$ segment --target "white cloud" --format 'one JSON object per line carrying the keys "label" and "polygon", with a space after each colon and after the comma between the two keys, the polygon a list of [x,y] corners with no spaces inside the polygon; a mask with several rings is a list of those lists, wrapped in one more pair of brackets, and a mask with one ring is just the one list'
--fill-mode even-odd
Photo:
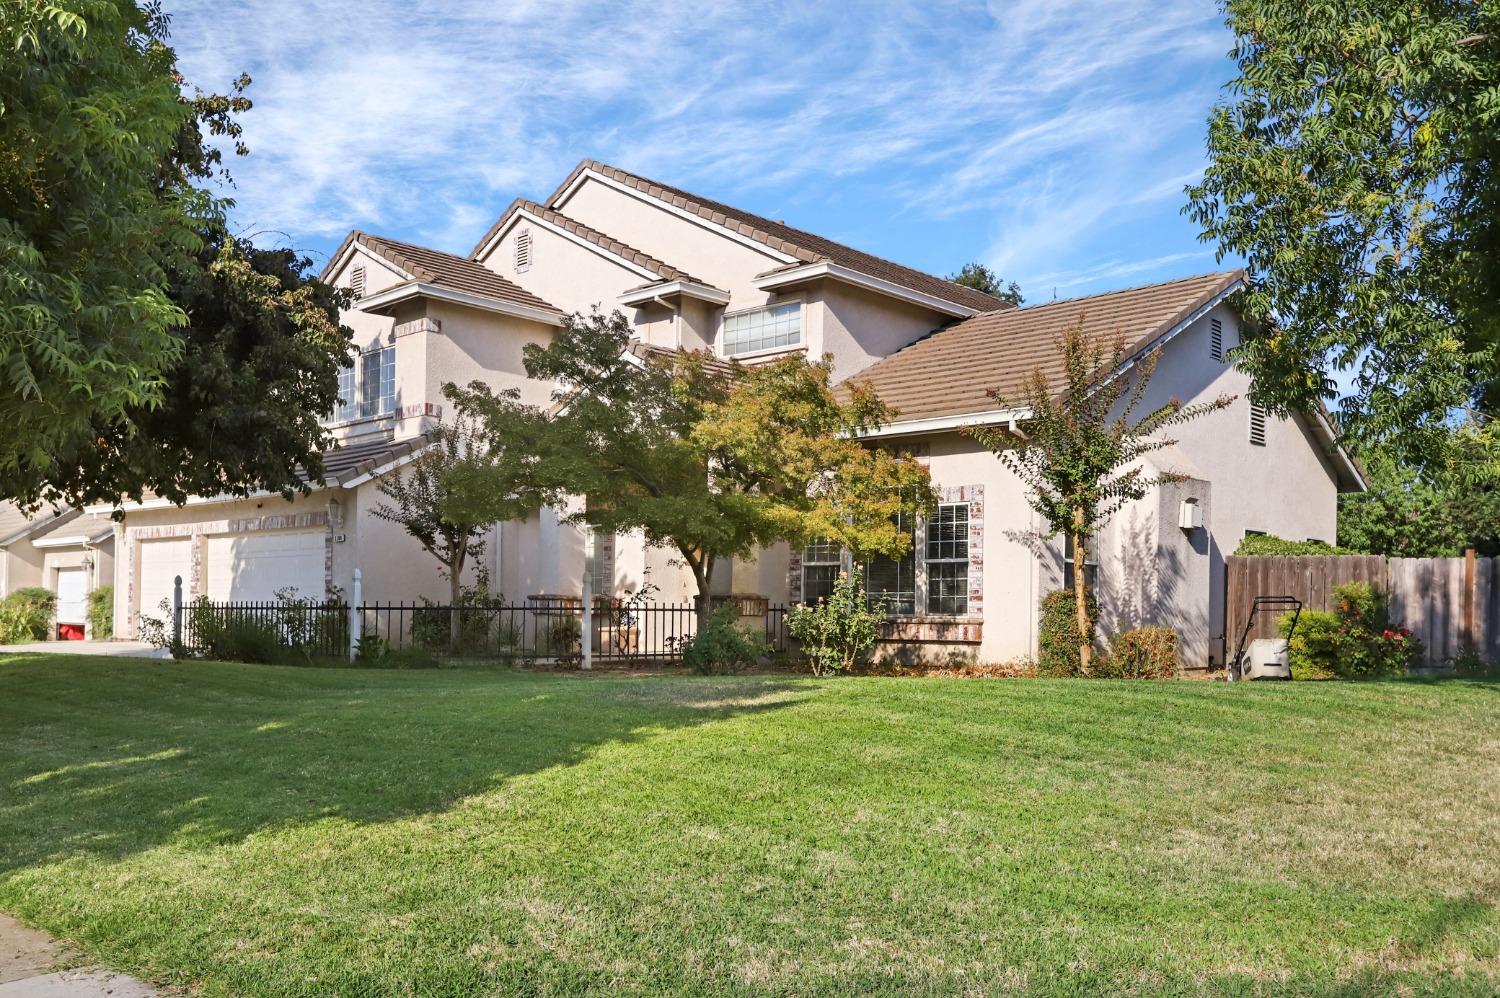
{"label": "white cloud", "polygon": [[816,204],[819,192],[855,191],[863,209],[972,227],[975,252],[1012,275],[1076,269],[1074,242],[1106,221],[1170,195],[1201,166],[1201,127],[1229,38],[1202,0],[1020,0],[981,8],[969,3],[726,4],[691,0],[518,2],[456,6],[377,0],[249,0],[231,5],[205,0],[169,0],[175,43],[190,81],[219,89],[242,68],[252,73],[255,108],[244,120],[252,157],[233,163],[242,226],[288,230],[298,239],[327,246],[358,225],[465,252],[513,195],[542,196],[583,156],[599,157],[682,186],[753,205],[766,199]]}

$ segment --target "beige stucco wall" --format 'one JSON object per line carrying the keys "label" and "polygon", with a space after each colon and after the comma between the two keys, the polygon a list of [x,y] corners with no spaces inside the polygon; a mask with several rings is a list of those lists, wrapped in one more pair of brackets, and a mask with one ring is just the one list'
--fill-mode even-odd
{"label": "beige stucco wall", "polygon": [[880,359],[893,353],[949,321],[949,317],[838,281],[821,280],[810,285],[806,292],[809,305],[806,311],[812,313],[807,342],[812,356],[832,355],[833,377],[836,382],[847,378]]}
{"label": "beige stucco wall", "polygon": [[[484,266],[526,288],[547,302],[566,312],[588,313],[596,304],[606,313],[620,307],[616,298],[625,291],[654,280],[652,275],[634,267],[612,254],[592,246],[585,246],[530,218],[522,217],[511,226],[493,249],[479,260]],[[531,237],[531,262],[529,267],[517,270],[514,244],[521,230],[529,230]]]}

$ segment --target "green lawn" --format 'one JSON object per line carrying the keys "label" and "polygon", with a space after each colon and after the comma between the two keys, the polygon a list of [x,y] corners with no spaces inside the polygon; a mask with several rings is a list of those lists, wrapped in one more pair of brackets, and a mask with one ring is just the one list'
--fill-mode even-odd
{"label": "green lawn", "polygon": [[88,956],[150,979],[197,986],[204,995],[819,994],[1369,993],[1407,986],[1419,992],[1496,994],[1500,979],[1500,685],[1463,682],[1240,684],[860,679],[589,677],[475,671],[387,672],[46,657],[0,658],[0,908],[76,942]]}

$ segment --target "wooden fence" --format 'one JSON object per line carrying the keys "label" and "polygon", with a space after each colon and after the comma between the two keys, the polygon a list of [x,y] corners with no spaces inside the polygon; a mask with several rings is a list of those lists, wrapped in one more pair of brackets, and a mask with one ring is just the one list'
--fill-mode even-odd
{"label": "wooden fence", "polygon": [[[1469,556],[1453,558],[1390,558],[1352,555],[1228,557],[1225,578],[1226,656],[1234,655],[1254,596],[1291,595],[1303,600],[1305,610],[1331,610],[1334,587],[1344,583],[1363,580],[1389,596],[1393,622],[1407,626],[1423,642],[1429,666],[1441,666],[1468,647],[1489,659],[1500,659],[1500,559]],[[1257,617],[1250,638],[1276,636],[1277,614]]]}

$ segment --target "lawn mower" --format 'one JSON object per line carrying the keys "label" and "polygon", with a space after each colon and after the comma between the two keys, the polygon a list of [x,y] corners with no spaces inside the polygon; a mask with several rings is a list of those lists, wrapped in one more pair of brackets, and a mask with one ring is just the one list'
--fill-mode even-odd
{"label": "lawn mower", "polygon": [[[1302,606],[1301,600],[1292,596],[1257,596],[1253,600],[1235,655],[1229,662],[1226,671],[1226,680],[1290,680],[1289,644],[1294,634]],[[1246,645],[1258,613],[1292,612],[1291,622],[1282,638],[1259,638],[1249,642],[1248,653]]]}

